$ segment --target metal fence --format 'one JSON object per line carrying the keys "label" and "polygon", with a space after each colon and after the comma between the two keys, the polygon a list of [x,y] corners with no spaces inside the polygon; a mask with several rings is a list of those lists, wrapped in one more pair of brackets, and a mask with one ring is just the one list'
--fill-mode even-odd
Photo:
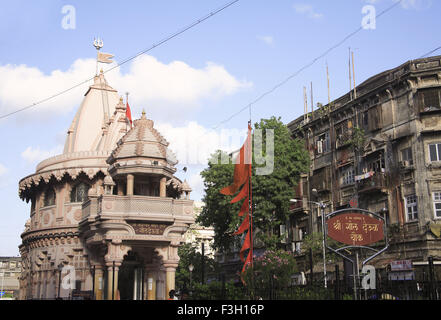
{"label": "metal fence", "polygon": [[365,290],[358,286],[356,290],[351,286],[347,286],[342,280],[329,282],[326,289],[323,284],[318,281],[311,285],[294,285],[279,287],[271,285],[264,287],[249,288],[238,284],[233,288],[227,288],[220,283],[204,288],[206,289],[197,288],[190,290],[188,299],[197,300],[301,300],[441,300],[441,282],[419,281],[391,281],[387,280],[377,283],[376,289]]}

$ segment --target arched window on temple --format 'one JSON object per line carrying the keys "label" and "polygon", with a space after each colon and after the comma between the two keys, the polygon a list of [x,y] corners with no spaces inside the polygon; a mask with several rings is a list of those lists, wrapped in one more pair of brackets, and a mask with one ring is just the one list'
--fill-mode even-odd
{"label": "arched window on temple", "polygon": [[86,199],[90,186],[87,184],[82,182],[73,187],[73,188],[71,192],[71,196],[70,198],[71,202],[82,202]]}
{"label": "arched window on temple", "polygon": [[48,188],[45,193],[44,196],[44,206],[50,206],[55,205],[56,194],[54,189],[52,188]]}

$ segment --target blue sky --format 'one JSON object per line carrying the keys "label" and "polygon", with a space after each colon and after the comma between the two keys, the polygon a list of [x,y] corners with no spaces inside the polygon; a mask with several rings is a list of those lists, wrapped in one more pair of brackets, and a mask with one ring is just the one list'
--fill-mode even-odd
{"label": "blue sky", "polygon": [[[359,27],[363,18],[362,7],[372,4],[378,13],[392,5],[394,0],[341,0],[337,1],[265,0],[241,0],[224,11],[145,55],[105,75],[109,82],[122,95],[129,90],[133,116],[138,118],[143,107],[158,126],[165,137],[179,149],[178,138],[188,134],[188,140],[197,145],[197,137],[207,135],[217,136],[221,130],[245,130],[249,115],[247,110],[215,130],[211,129],[305,65]],[[103,51],[115,54],[114,61],[119,62],[152,45],[226,3],[219,0],[107,1],[0,1],[0,116],[51,95],[93,76],[95,51],[91,43],[96,35],[104,40]],[[275,115],[287,123],[303,113],[303,88],[313,82],[315,102],[327,103],[326,62],[329,66],[331,82],[331,98],[335,99],[348,92],[348,47],[354,48],[357,84],[378,73],[419,57],[441,45],[439,38],[441,2],[432,0],[407,0],[377,20],[375,30],[363,30],[253,106],[252,117],[253,122]],[[17,255],[21,232],[29,215],[29,205],[18,199],[18,181],[35,171],[36,164],[47,157],[61,153],[66,131],[88,86],[82,86],[72,92],[0,121],[0,133],[3,143],[0,161],[0,256]],[[198,174],[204,164],[190,164],[188,173],[179,172],[180,176],[188,180],[194,189],[193,199],[202,198],[202,182]],[[64,29],[62,8],[70,4],[75,10],[75,29]],[[181,156],[180,168],[187,164]]]}

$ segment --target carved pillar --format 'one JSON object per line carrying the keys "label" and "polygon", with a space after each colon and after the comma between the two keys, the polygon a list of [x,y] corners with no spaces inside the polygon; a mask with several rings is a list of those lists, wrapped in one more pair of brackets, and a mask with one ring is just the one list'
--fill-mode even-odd
{"label": "carved pillar", "polygon": [[112,292],[113,294],[113,299],[117,299],[118,285],[118,272],[124,258],[124,256],[132,248],[121,243],[121,240],[113,240],[113,242],[107,242],[107,253],[104,257],[108,272],[107,287],[107,299],[112,301]]}
{"label": "carved pillar", "polygon": [[104,271],[101,265],[95,265],[95,272],[94,285],[94,289],[95,299],[98,300],[103,300],[103,281]]}
{"label": "carved pillar", "polygon": [[146,283],[145,287],[146,297],[147,300],[156,300],[156,280],[155,266],[151,265],[145,267],[145,279]]}
{"label": "carved pillar", "polygon": [[134,178],[133,174],[128,174],[127,177],[127,196],[130,196],[134,194]]}
{"label": "carved pillar", "polygon": [[166,197],[166,178],[164,177],[160,179],[160,197]]}
{"label": "carved pillar", "polygon": [[107,300],[113,300],[114,297],[112,296],[113,294],[112,288],[113,286],[113,264],[109,266],[107,264]]}
{"label": "carved pillar", "polygon": [[178,264],[179,263],[175,262],[168,261],[164,263],[164,265],[166,273],[166,296],[168,299],[168,294],[170,290],[175,290],[175,274]]}

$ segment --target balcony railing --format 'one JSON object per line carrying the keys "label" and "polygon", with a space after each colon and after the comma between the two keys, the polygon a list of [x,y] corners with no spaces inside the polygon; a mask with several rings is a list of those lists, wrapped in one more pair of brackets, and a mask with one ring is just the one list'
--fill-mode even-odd
{"label": "balcony railing", "polygon": [[372,176],[368,178],[364,179],[358,181],[358,184],[359,192],[381,191],[387,188],[387,184],[385,175],[383,173],[379,173],[377,172]]}
{"label": "balcony railing", "polygon": [[83,219],[96,216],[117,216],[127,218],[145,218],[149,217],[154,218],[180,216],[186,216],[193,219],[193,200],[189,200],[135,195],[131,196],[104,195],[97,198],[92,198],[83,204]]}

